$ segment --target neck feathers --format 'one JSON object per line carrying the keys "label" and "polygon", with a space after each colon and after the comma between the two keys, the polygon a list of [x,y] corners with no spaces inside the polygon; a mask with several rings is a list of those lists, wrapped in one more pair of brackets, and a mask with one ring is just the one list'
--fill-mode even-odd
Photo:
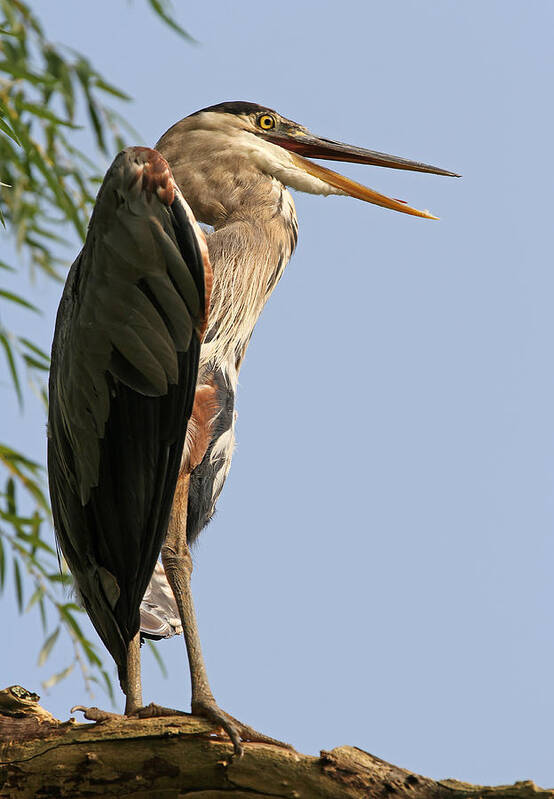
{"label": "neck feathers", "polygon": [[207,237],[214,278],[207,332],[201,354],[201,363],[215,362],[215,366],[239,366],[256,322],[269,296],[275,287],[295,248],[297,236],[297,220],[292,197],[283,184],[256,164],[255,156],[260,146],[256,137],[252,137],[253,152],[236,151],[234,138],[229,138],[225,131],[212,131],[208,138],[205,131],[194,129],[194,117],[187,118],[164,134],[157,146],[169,162],[174,176],[197,220],[213,226],[215,231]]}
{"label": "neck feathers", "polygon": [[267,300],[277,284],[295,248],[297,237],[297,219],[291,195],[279,181],[261,174],[256,185],[251,185],[243,192],[242,203],[233,197],[233,209],[208,237],[208,245],[214,276],[211,304],[205,341],[202,347],[201,360],[204,364],[211,362],[218,366],[232,365],[239,367],[258,318]]}

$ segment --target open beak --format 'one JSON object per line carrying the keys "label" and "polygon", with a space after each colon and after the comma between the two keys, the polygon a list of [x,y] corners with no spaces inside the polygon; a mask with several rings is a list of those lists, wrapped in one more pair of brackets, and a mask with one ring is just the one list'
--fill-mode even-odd
{"label": "open beak", "polygon": [[421,211],[411,207],[401,200],[390,198],[309,160],[305,157],[365,164],[456,177],[461,176],[434,166],[379,152],[356,147],[311,135],[302,131],[295,131],[289,135],[275,134],[269,137],[272,142],[290,151],[297,166],[313,176],[333,186],[346,194],[355,198],[404,213],[425,218],[439,219],[427,211]]}

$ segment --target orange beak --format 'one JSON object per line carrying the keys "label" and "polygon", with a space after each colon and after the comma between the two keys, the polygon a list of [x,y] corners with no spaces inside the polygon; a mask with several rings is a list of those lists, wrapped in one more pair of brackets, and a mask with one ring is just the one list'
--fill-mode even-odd
{"label": "orange beak", "polygon": [[314,136],[301,130],[267,135],[267,139],[291,152],[295,164],[311,175],[329,184],[350,196],[377,205],[411,215],[431,219],[439,219],[427,211],[421,211],[411,207],[401,200],[390,198],[309,160],[305,156],[313,158],[359,163],[455,177],[461,177],[455,173],[433,166],[387,154],[356,147]]}

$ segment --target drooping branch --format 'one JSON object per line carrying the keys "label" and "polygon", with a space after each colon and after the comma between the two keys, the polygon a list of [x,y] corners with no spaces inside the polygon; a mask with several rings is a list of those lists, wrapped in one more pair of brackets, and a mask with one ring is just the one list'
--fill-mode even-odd
{"label": "drooping branch", "polygon": [[525,799],[537,795],[554,798],[554,791],[538,789],[530,780],[509,786],[483,787],[450,780],[434,781],[385,762],[357,748],[345,746],[311,757],[278,747],[259,744],[245,744],[243,759],[232,758],[232,746],[217,734],[209,722],[190,716],[179,716],[160,719],[124,719],[94,724],[78,724],[73,721],[59,722],[38,704],[38,697],[17,686],[0,691],[0,797],[12,799],[58,799],[100,796],[181,799],[344,799],[468,799]]}

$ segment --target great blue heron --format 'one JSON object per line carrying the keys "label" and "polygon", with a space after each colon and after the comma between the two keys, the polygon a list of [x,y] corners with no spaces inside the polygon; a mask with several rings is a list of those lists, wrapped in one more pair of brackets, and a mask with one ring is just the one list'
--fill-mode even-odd
{"label": "great blue heron", "polygon": [[[447,175],[455,174],[435,167],[313,136],[307,129],[272,110],[249,102],[228,102],[206,108],[181,120],[164,134],[154,149],[131,146],[116,157],[99,192],[83,249],[70,270],[58,313],[52,353],[48,461],[51,499],[57,539],[72,572],[81,601],[117,665],[128,716],[142,707],[140,675],[140,607],[152,577],[142,609],[142,634],[158,638],[183,628],[190,666],[193,712],[210,718],[227,731],[238,753],[243,739],[266,740],[219,709],[210,690],[195,619],[190,584],[192,565],[189,547],[211,517],[230,465],[234,442],[234,407],[238,373],[257,319],[293,252],[298,237],[294,203],[287,187],[314,194],[350,196],[411,215],[435,218],[307,160],[305,156]],[[87,718],[105,718],[102,711],[87,709]],[[206,238],[196,220],[214,227]]]}

